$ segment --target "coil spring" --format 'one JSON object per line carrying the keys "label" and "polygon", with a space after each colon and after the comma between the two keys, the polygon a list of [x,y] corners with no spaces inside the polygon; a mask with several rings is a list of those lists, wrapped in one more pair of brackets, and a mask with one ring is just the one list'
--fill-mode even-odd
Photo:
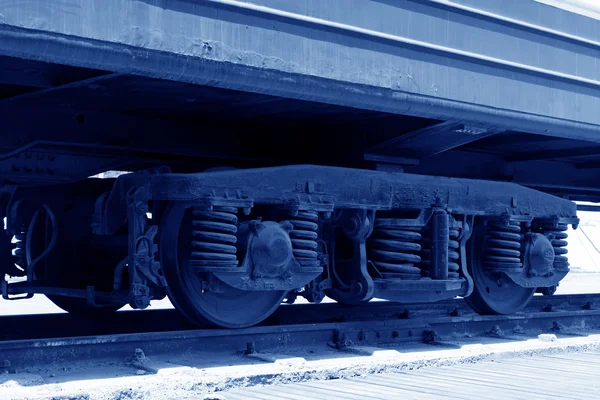
{"label": "coil spring", "polygon": [[521,228],[519,222],[515,221],[511,221],[507,224],[497,223],[489,223],[486,241],[487,245],[487,251],[484,264],[489,268],[500,268],[509,269],[522,267],[521,256]]}
{"label": "coil spring", "polygon": [[566,255],[568,251],[566,247],[568,243],[566,239],[568,238],[567,232],[568,228],[567,224],[559,224],[555,227],[545,227],[543,230],[544,233],[550,233],[555,237],[551,242],[554,249],[555,254],[554,263],[554,268],[561,270],[568,269],[569,265],[568,258]]}
{"label": "coil spring", "polygon": [[214,207],[213,211],[209,211],[197,209],[192,210],[193,219],[192,222],[192,256],[190,261],[192,265],[201,266],[220,266],[225,267],[236,266],[238,262],[236,254],[237,250],[235,244],[237,240],[236,236],[237,228],[237,208],[221,206],[222,207]]}
{"label": "coil spring", "polygon": [[318,245],[317,241],[318,237],[318,213],[313,211],[299,211],[295,216],[290,212],[286,213],[287,220],[294,226],[290,234],[294,256],[301,265],[319,265],[317,249]]}
{"label": "coil spring", "polygon": [[421,263],[421,257],[417,253],[422,250],[420,242],[422,238],[420,227],[408,227],[379,225],[375,227],[372,237],[369,241],[370,245],[369,257],[371,261],[382,273],[383,277],[413,279],[421,276],[421,270],[414,265]]}
{"label": "coil spring", "polygon": [[460,233],[459,228],[450,227],[449,231],[448,254],[448,278],[455,279],[459,278],[459,262],[458,264],[459,256],[459,252],[458,252],[460,245],[458,239]]}
{"label": "coil spring", "polygon": [[15,264],[21,268],[25,270],[27,265],[26,256],[26,233],[20,233],[15,235],[16,243],[13,244],[15,245],[14,252],[14,256]]}

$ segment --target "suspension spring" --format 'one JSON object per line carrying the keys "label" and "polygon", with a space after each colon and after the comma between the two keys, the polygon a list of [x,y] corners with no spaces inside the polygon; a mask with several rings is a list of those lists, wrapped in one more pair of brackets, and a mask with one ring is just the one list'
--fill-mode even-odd
{"label": "suspension spring", "polygon": [[511,221],[507,224],[492,222],[488,223],[488,228],[486,240],[486,252],[484,264],[486,268],[507,269],[521,268],[523,264],[521,260],[521,228],[519,222],[515,221]]}
{"label": "suspension spring", "polygon": [[459,228],[454,227],[450,227],[449,232],[448,255],[448,278],[454,279],[459,278],[459,251],[460,245],[458,239],[460,233]]}
{"label": "suspension spring", "polygon": [[237,228],[237,208],[223,206],[217,207],[215,206],[211,212],[204,209],[192,209],[193,220],[192,221],[192,251],[190,264],[196,266],[212,266],[227,267],[236,266],[238,262],[236,254],[237,250],[235,244],[237,240],[236,236]]}
{"label": "suspension spring", "polygon": [[554,249],[555,255],[553,267],[558,270],[563,270],[568,269],[569,265],[568,258],[566,255],[568,251],[566,247],[568,243],[566,239],[568,238],[567,232],[568,228],[567,224],[558,224],[553,226],[549,225],[542,226],[543,232],[546,234],[550,234],[555,237],[551,242]]}
{"label": "suspension spring", "polygon": [[421,263],[421,258],[418,254],[421,250],[421,227],[414,227],[398,226],[391,224],[380,223],[375,226],[371,239],[369,241],[369,259],[382,274],[384,278],[418,279],[421,275],[421,269],[414,265]]}
{"label": "suspension spring", "polygon": [[27,265],[26,250],[26,233],[22,232],[15,235],[14,237],[16,240],[14,251],[14,256],[15,264],[19,266],[21,269],[26,270]]}
{"label": "suspension spring", "polygon": [[319,266],[317,247],[318,249],[318,213],[314,211],[298,211],[295,215],[291,212],[286,212],[286,218],[293,226],[290,236],[294,256],[299,263],[304,266]]}

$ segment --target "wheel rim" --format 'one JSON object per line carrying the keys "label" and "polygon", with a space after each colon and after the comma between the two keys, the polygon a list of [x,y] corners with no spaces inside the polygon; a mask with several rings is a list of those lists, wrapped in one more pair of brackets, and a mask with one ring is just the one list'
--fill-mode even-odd
{"label": "wheel rim", "polygon": [[473,237],[468,249],[469,257],[468,269],[473,279],[474,285],[473,293],[464,300],[478,313],[483,315],[498,314],[513,314],[524,308],[532,298],[535,292],[536,288],[524,288],[507,279],[502,277],[500,273],[487,271],[483,266],[483,246],[486,229],[482,224],[477,224],[474,228]]}
{"label": "wheel rim", "polygon": [[231,328],[241,328],[258,324],[269,316],[279,307],[286,295],[287,291],[244,291],[225,284],[220,285],[222,293],[206,292],[202,290],[202,273],[188,267],[187,262],[191,253],[188,243],[191,243],[190,235],[191,229],[190,219],[184,205],[173,203],[166,208],[161,220],[160,239],[159,249],[164,276],[168,284],[168,295],[175,308],[195,324],[207,324],[220,327]]}

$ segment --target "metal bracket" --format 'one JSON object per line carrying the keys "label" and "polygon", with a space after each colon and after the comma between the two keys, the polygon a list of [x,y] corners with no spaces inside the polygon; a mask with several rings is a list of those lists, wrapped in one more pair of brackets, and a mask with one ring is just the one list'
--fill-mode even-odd
{"label": "metal bracket", "polygon": [[522,287],[534,288],[551,287],[556,285],[567,275],[569,271],[556,271],[551,275],[547,276],[543,276],[533,277],[526,276],[522,270],[518,271],[508,270],[502,270],[501,273],[507,277],[513,282],[518,285]]}
{"label": "metal bracket", "polygon": [[23,296],[16,296],[10,297],[9,292],[8,286],[9,286],[8,282],[4,279],[3,278],[1,283],[2,289],[2,298],[6,300],[16,300],[29,299],[33,297],[34,293],[33,292],[29,292],[27,293]]}
{"label": "metal bracket", "polygon": [[[345,304],[359,304],[368,301],[373,297],[375,288],[373,280],[368,271],[366,241],[373,231],[375,218],[375,210],[369,210],[361,209],[357,210],[344,210],[335,217],[339,222],[344,233],[352,241],[353,254],[351,262],[347,267],[351,270],[352,276],[348,286],[337,278],[337,274],[333,274],[332,287],[330,290],[335,298]],[[336,265],[336,261],[334,258],[331,262],[331,266],[335,271]],[[331,253],[335,259],[335,254]]]}
{"label": "metal bracket", "polygon": [[167,284],[165,279],[160,273],[160,263],[155,260],[155,254],[158,250],[158,246],[154,242],[158,230],[158,226],[152,226],[148,228],[146,220],[146,214],[148,210],[146,187],[142,186],[131,189],[127,196],[127,214],[129,226],[129,278],[131,283],[130,290],[131,301],[130,304],[132,308],[138,308],[142,309],[148,306],[152,297],[151,291],[147,284],[150,283],[155,287],[165,287]]}
{"label": "metal bracket", "polygon": [[471,295],[474,289],[474,282],[471,276],[468,271],[466,245],[470,238],[473,230],[474,216],[470,215],[464,217],[462,225],[462,229],[458,239],[460,246],[460,261],[461,271],[467,283],[467,288],[466,292],[463,297],[467,297]]}

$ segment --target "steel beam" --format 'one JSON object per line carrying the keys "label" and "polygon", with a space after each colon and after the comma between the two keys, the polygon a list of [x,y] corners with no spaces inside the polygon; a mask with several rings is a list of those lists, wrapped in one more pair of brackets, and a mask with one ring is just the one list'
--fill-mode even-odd
{"label": "steel beam", "polygon": [[499,133],[498,130],[467,125],[461,122],[448,121],[446,122],[427,127],[396,137],[374,146],[367,150],[366,153],[371,154],[383,154],[392,156],[405,157],[415,159],[419,159],[441,153],[461,146]]}
{"label": "steel beam", "polygon": [[596,212],[600,212],[600,205],[593,205],[581,204],[577,204],[577,210],[579,211]]}
{"label": "steel beam", "polygon": [[526,161],[545,160],[580,157],[600,156],[600,147],[594,146],[591,142],[590,145],[585,147],[568,148],[545,150],[541,150],[515,153],[507,157],[507,161],[513,162]]}
{"label": "steel beam", "polygon": [[100,75],[85,79],[67,83],[62,85],[46,87],[47,88],[38,91],[30,92],[0,100],[0,105],[12,104],[16,105],[17,104],[24,103],[31,100],[49,96],[53,96],[58,92],[95,84],[101,81],[108,81],[122,76],[123,74],[113,73],[111,74],[100,74]]}

